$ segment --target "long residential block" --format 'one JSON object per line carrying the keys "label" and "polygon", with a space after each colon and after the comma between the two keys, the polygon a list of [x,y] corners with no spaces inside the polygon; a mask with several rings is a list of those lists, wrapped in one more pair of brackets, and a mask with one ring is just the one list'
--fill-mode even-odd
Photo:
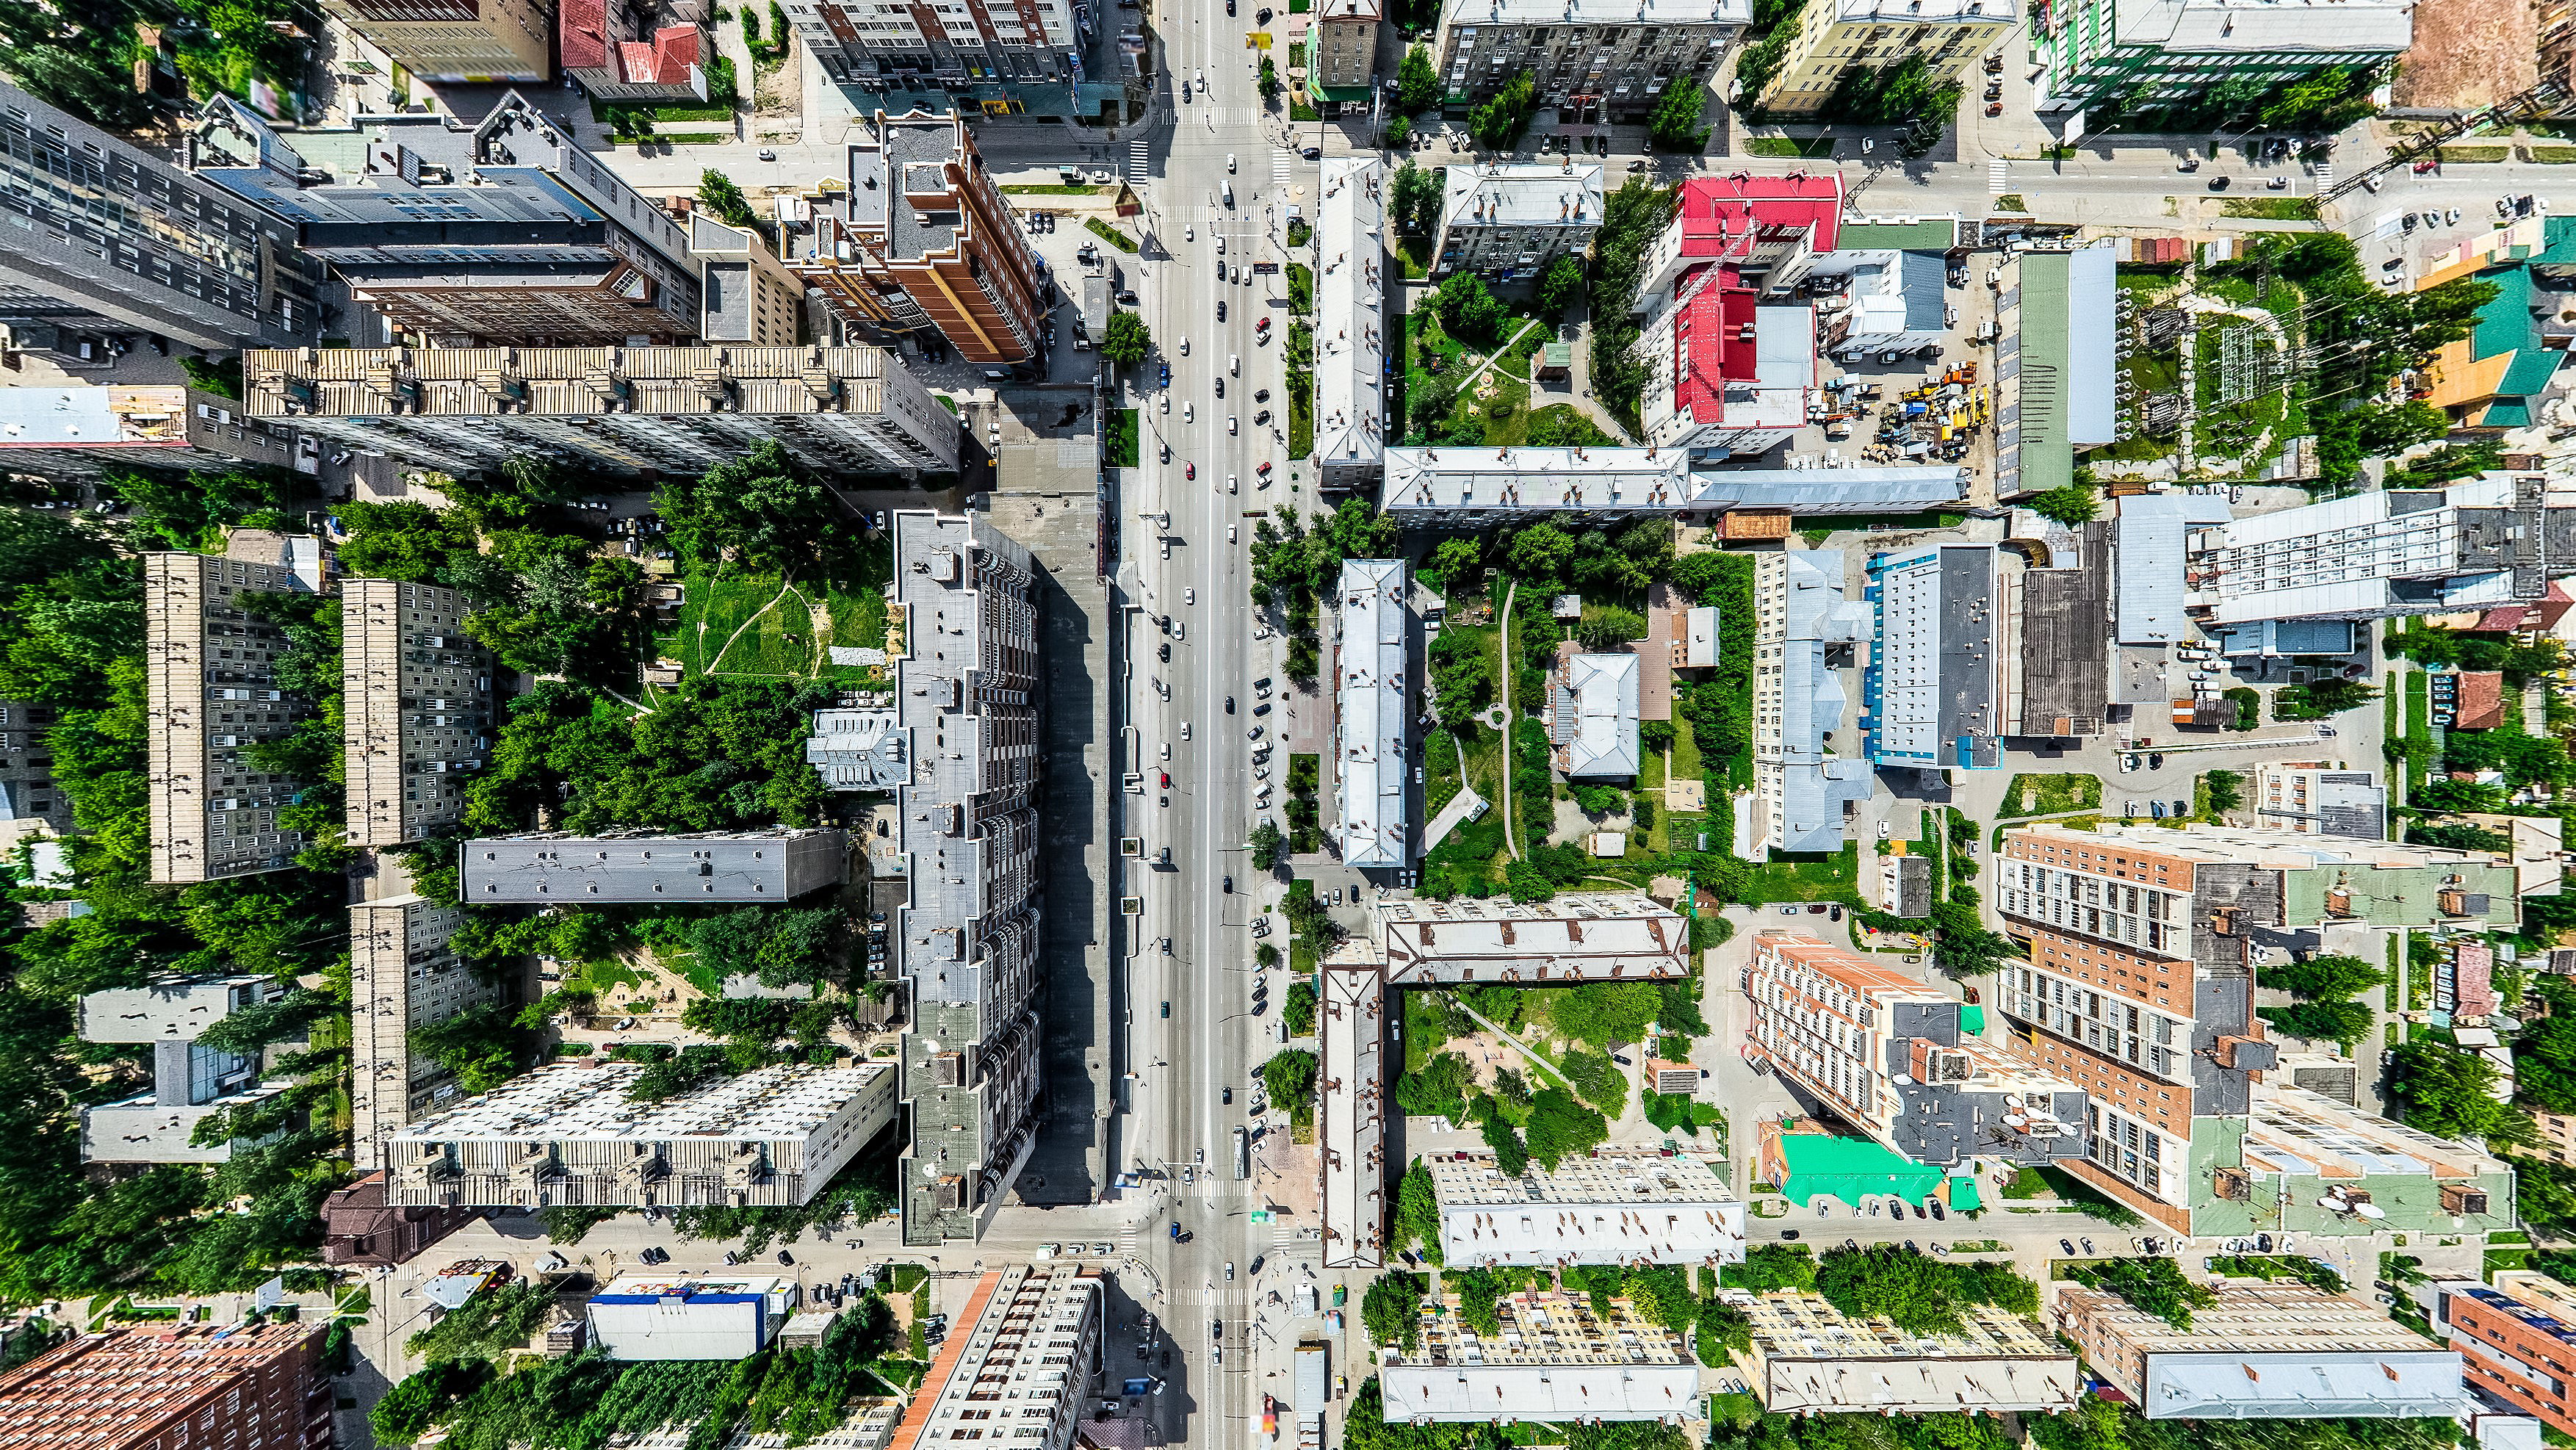
{"label": "long residential block", "polygon": [[2377,1308],[2303,1284],[2231,1282],[2212,1286],[2216,1302],[2192,1307],[2190,1328],[2180,1329],[2109,1291],[2070,1285],[2059,1290],[2054,1310],[2057,1326],[2080,1350],[2086,1363],[2121,1391],[2149,1419],[2257,1419],[2450,1417],[2461,1404],[2461,1352],[2436,1347]]}
{"label": "long residential block", "polygon": [[1680,1336],[1638,1313],[1625,1300],[1613,1300],[1605,1316],[1584,1296],[1555,1291],[1520,1291],[1496,1301],[1502,1334],[1488,1338],[1464,1324],[1455,1294],[1423,1307],[1417,1347],[1379,1346],[1384,1415],[1387,1424],[1467,1423],[1518,1420],[1549,1422],[1654,1421],[1674,1425],[1704,1419],[1697,1387],[1699,1364]]}
{"label": "long residential block", "polygon": [[266,977],[237,975],[160,979],[138,988],[108,989],[84,995],[79,1002],[79,1036],[89,1042],[153,1046],[153,1087],[131,1099],[85,1106],[81,1112],[83,1161],[105,1163],[220,1163],[246,1142],[237,1134],[203,1145],[194,1141],[198,1125],[210,1116],[256,1105],[284,1091],[284,1085],[261,1082],[262,1054],[241,1055],[197,1039],[234,1014],[262,1009],[277,1002],[286,990]]}
{"label": "long residential block", "polygon": [[1338,590],[1340,627],[1336,659],[1338,725],[1332,766],[1339,792],[1343,864],[1357,868],[1403,868],[1411,859],[1408,813],[1407,744],[1410,717],[1407,654],[1409,628],[1408,579],[1404,560],[1344,560]]}
{"label": "long residential block", "polygon": [[382,847],[421,839],[463,818],[466,774],[480,766],[494,725],[492,657],[461,628],[475,606],[456,591],[442,586],[369,578],[346,579],[342,592],[347,838],[353,846]]}
{"label": "long residential block", "polygon": [[892,356],[877,347],[783,346],[252,350],[244,354],[246,410],[254,417],[291,419],[305,432],[422,467],[457,473],[485,472],[530,456],[631,477],[696,474],[774,439],[801,463],[824,473],[913,475],[956,470],[960,424]]}
{"label": "long residential block", "polygon": [[822,1192],[835,1175],[896,1120],[896,1069],[879,1062],[847,1068],[765,1067],[656,1104],[631,1096],[642,1063],[552,1064],[383,1136],[389,1203],[400,1206],[550,1207],[802,1206]]}
{"label": "long residential block", "polygon": [[1869,627],[1868,608],[1844,597],[1844,555],[1838,550],[1784,550],[1755,554],[1754,835],[1757,859],[1764,850],[1831,853],[1847,842],[1846,809],[1869,796],[1874,780],[1865,758],[1830,754],[1825,738],[1841,728],[1848,700],[1834,666],[1838,655],[1846,662]]}
{"label": "long residential block", "polygon": [[1386,443],[1385,307],[1387,282],[1385,240],[1387,171],[1377,158],[1335,157],[1324,160],[1324,188],[1317,221],[1318,274],[1314,283],[1322,325],[1315,340],[1314,457],[1323,489],[1362,488],[1375,484],[1382,473]]}
{"label": "long residential block", "polygon": [[460,847],[460,884],[465,902],[478,905],[577,903],[595,904],[673,902],[778,904],[842,883],[846,873],[846,835],[837,829],[777,828],[755,832],[679,834],[633,833],[593,836],[546,832],[469,840]]}
{"label": "long residential block", "polygon": [[1450,106],[1464,106],[1488,99],[1525,72],[1531,77],[1537,102],[1586,123],[1641,121],[1672,84],[1705,91],[1726,49],[1749,23],[1751,9],[1746,0],[1647,0],[1634,4],[1592,0],[1448,0],[1441,10],[1436,59]]}
{"label": "long residential block", "polygon": [[332,1380],[322,1371],[321,1325],[284,1321],[224,1326],[162,1325],[79,1335],[0,1376],[0,1442],[24,1450],[178,1450],[182,1447],[220,1446],[225,1450],[327,1450],[335,1443]]}
{"label": "long residential block", "polygon": [[2187,538],[2185,609],[2203,631],[2289,620],[2361,620],[2495,609],[2541,602],[2552,577],[2576,568],[2576,496],[2551,488],[2544,474],[2491,472],[2441,488],[2377,490],[2195,530]]}
{"label": "long residential block", "polygon": [[504,986],[476,972],[455,950],[451,941],[466,919],[459,904],[407,895],[353,903],[350,908],[352,1031],[351,1134],[354,1159],[362,1169],[382,1167],[384,1138],[458,1096],[457,1075],[434,1059],[411,1051],[410,1033],[472,1009],[506,1000]]}
{"label": "long residential block", "polygon": [[1439,1205],[1444,1264],[1457,1268],[1501,1265],[1551,1267],[1585,1264],[1724,1264],[1744,1261],[1746,1208],[1726,1187],[1723,1161],[1685,1153],[1676,1157],[1620,1156],[1569,1159],[1552,1171],[1534,1164],[1518,1175],[1505,1175],[1490,1155],[1441,1155],[1428,1163]]}
{"label": "long residential block", "polygon": [[2564,1433],[2576,1433],[2576,1382],[2570,1379],[2571,1367],[2576,1367],[2576,1291],[2537,1270],[2511,1270],[2494,1273],[2489,1284],[2468,1280],[2441,1282],[2429,1287],[2434,1326],[2462,1359],[2464,1376],[2470,1388],[2536,1417]]}
{"label": "long residential block", "polygon": [[1005,1431],[988,1427],[997,1416],[1008,1417],[1009,1445],[1027,1450],[1070,1450],[1093,1374],[1101,1368],[1105,1281],[1090,1269],[1061,1265],[1044,1271],[1021,1267],[985,1274],[974,1284],[948,1343],[942,1347],[894,1429],[886,1450],[920,1450],[978,1437],[999,1438]]}
{"label": "long residential block", "polygon": [[1751,1348],[1734,1356],[1767,1411],[1774,1414],[1849,1412],[1920,1414],[1954,1412],[1968,1406],[1989,1412],[2052,1413],[2074,1407],[2084,1381],[2075,1357],[2058,1346],[2039,1323],[1990,1305],[1962,1304],[1962,1326],[1949,1333],[1919,1334],[1900,1329],[1885,1318],[1849,1318],[1818,1294],[1787,1290],[1755,1295],[1721,1292],[1751,1318]]}

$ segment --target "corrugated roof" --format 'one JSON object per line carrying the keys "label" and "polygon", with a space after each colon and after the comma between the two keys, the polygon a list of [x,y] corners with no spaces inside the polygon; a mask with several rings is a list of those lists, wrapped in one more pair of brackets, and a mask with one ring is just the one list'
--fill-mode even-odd
{"label": "corrugated roof", "polygon": [[1840,226],[1836,249],[1847,251],[1873,250],[1946,251],[1957,243],[1958,219],[1955,215],[1903,220],[1846,220]]}
{"label": "corrugated roof", "polygon": [[1901,254],[1900,278],[1905,310],[1905,326],[1908,331],[1933,331],[1943,327],[1945,310],[1946,261],[1940,254],[1920,251],[1908,251]]}

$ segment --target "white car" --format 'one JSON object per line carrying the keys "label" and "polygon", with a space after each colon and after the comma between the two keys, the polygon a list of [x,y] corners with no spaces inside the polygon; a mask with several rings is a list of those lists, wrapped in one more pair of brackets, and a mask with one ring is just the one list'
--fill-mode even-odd
{"label": "white car", "polygon": [[1184,600],[1185,606],[1195,606],[1195,592],[1194,588],[1186,588],[1184,592]]}
{"label": "white car", "polygon": [[1239,426],[1237,417],[1233,415],[1229,415],[1229,435],[1235,435],[1239,434]]}
{"label": "white car", "polygon": [[1226,252],[1226,237],[1221,234],[1216,234],[1215,239],[1217,255],[1223,256]]}
{"label": "white car", "polygon": [[1167,415],[1170,410],[1170,396],[1168,392],[1160,393],[1161,411]]}
{"label": "white car", "polygon": [[1185,741],[1191,739],[1192,724],[1186,720],[1181,723],[1180,730],[1180,738]]}
{"label": "white car", "polygon": [[1227,155],[1227,170],[1229,174],[1236,174],[1237,170],[1236,157],[1232,152]]}
{"label": "white car", "polygon": [[1227,493],[1234,496],[1238,490],[1238,475],[1229,475]]}
{"label": "white car", "polygon": [[1184,401],[1183,410],[1185,424],[1194,421],[1194,403]]}
{"label": "white car", "polygon": [[1190,342],[1184,334],[1179,340],[1178,348],[1181,355],[1186,356],[1190,355]]}

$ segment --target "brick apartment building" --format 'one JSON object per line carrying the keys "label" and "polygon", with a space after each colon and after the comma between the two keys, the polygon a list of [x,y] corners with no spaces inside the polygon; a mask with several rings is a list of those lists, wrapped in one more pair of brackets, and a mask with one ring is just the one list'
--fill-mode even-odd
{"label": "brick apartment building", "polygon": [[333,1443],[333,1398],[320,1361],[321,1326],[279,1321],[247,1327],[177,1326],[118,1330],[78,1337],[0,1376],[0,1442],[16,1450],[327,1450]]}
{"label": "brick apartment building", "polygon": [[2576,1291],[2534,1270],[2497,1272],[2490,1285],[2460,1280],[2431,1285],[2435,1327],[2463,1357],[2463,1377],[2469,1386],[2534,1416],[2559,1431],[2576,1435],[2576,1398],[2571,1398],[2571,1382],[2576,1382]]}

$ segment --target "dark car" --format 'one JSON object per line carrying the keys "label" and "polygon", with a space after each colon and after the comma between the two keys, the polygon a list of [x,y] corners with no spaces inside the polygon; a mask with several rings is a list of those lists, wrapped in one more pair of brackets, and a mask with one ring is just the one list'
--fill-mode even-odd
{"label": "dark car", "polygon": [[1171,1007],[1169,1002],[1166,1001],[1161,1004],[1161,1017],[1168,1020],[1171,1015]]}
{"label": "dark car", "polygon": [[1799,1238],[1799,1231],[1795,1229],[1781,1229],[1780,1236],[1783,1240],[1794,1241]]}
{"label": "dark car", "polygon": [[1232,1099],[1232,1091],[1230,1086],[1221,1089],[1221,1105],[1231,1105]]}
{"label": "dark car", "polygon": [[1320,147],[1314,146],[1309,146],[1302,149],[1300,153],[1302,158],[1310,161],[1319,160],[1321,155]]}
{"label": "dark car", "polygon": [[1164,662],[1169,662],[1171,658],[1170,643],[1165,641],[1158,646],[1159,661]]}
{"label": "dark car", "polygon": [[1269,390],[1265,388],[1256,391],[1254,400],[1258,403],[1266,402],[1270,394]]}
{"label": "dark car", "polygon": [[2271,1234],[2257,1234],[2256,1245],[2259,1252],[2265,1254],[2273,1253],[2274,1243]]}
{"label": "dark car", "polygon": [[1211,1336],[1212,1342],[1221,1342],[1222,1336],[1222,1323],[1218,1320],[1211,1320]]}
{"label": "dark car", "polygon": [[1216,304],[1216,319],[1220,324],[1226,320],[1226,303],[1221,298]]}
{"label": "dark car", "polygon": [[1235,712],[1235,708],[1234,697],[1225,697],[1224,708],[1226,713],[1231,714]]}
{"label": "dark car", "polygon": [[1229,875],[1222,877],[1221,888],[1224,893],[1230,894],[1233,890],[1232,877]]}
{"label": "dark car", "polygon": [[2208,189],[2214,192],[2227,190],[2231,183],[2231,178],[2223,175],[2213,177],[2207,184]]}
{"label": "dark car", "polygon": [[2061,1250],[2070,1258],[2076,1254],[2076,1249],[2071,1240],[2061,1238],[2060,1242]]}
{"label": "dark car", "polygon": [[1257,426],[1266,425],[1270,422],[1273,415],[1270,409],[1263,408],[1257,412],[1254,421]]}
{"label": "dark car", "polygon": [[793,1265],[794,1261],[791,1254],[787,1250],[781,1249],[777,1255],[777,1261],[784,1266]]}
{"label": "dark car", "polygon": [[1942,1203],[1938,1199],[1929,1201],[1927,1205],[1934,1220],[1939,1221],[1946,1219],[1946,1211]]}
{"label": "dark car", "polygon": [[1264,1265],[1265,1257],[1257,1254],[1250,1262],[1246,1274],[1257,1276]]}

